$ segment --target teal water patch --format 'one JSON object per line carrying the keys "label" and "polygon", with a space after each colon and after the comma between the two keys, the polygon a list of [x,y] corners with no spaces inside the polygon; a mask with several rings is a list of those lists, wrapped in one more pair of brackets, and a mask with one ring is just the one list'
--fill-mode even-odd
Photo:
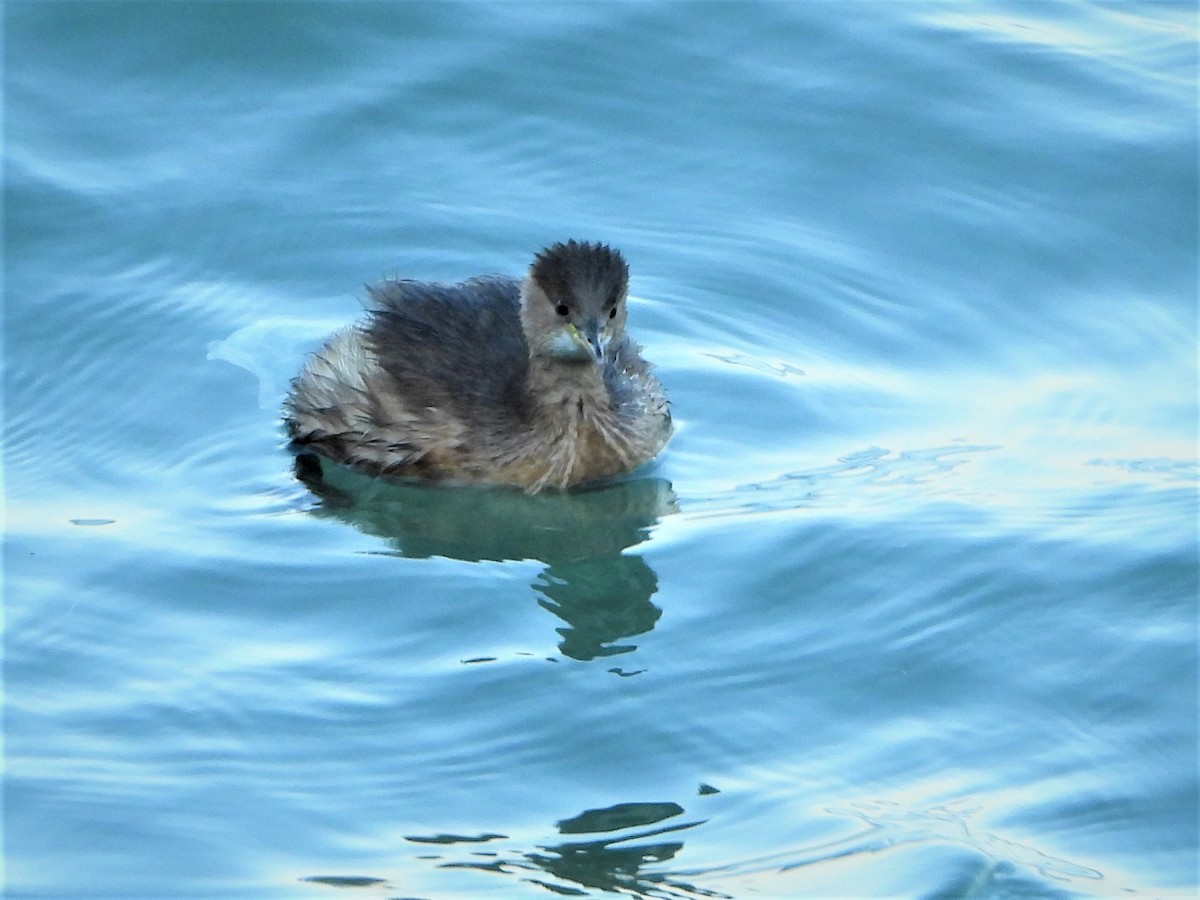
{"label": "teal water patch", "polygon": [[[1196,22],[1185,5],[955,4],[644,4],[13,3],[4,6],[5,866],[13,897],[108,897],[951,896],[1191,896],[1197,884],[1197,221]],[[318,493],[296,479],[278,413],[288,382],[327,334],[360,316],[365,283],[389,276],[452,281],[487,272],[518,275],[541,246],[570,237],[612,242],[631,262],[630,326],[667,388],[679,430],[659,461],[610,486],[564,495],[384,483],[331,467]]]}

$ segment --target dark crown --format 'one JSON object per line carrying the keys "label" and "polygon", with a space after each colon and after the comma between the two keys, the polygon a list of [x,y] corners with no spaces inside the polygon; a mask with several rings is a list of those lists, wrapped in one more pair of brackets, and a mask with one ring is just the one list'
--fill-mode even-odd
{"label": "dark crown", "polygon": [[536,255],[530,271],[534,280],[551,298],[564,298],[581,287],[596,289],[604,296],[618,296],[625,290],[628,280],[628,267],[620,252],[605,244],[571,241],[550,245]]}

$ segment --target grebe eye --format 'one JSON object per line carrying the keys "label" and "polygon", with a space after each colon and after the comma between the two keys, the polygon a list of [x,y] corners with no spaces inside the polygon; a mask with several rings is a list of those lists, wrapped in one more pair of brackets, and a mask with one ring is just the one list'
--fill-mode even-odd
{"label": "grebe eye", "polygon": [[615,318],[617,311],[615,306],[610,310],[609,314],[609,318],[611,319]]}
{"label": "grebe eye", "polygon": [[570,310],[567,304],[561,303],[555,306],[555,310],[558,315],[564,317],[569,315]]}

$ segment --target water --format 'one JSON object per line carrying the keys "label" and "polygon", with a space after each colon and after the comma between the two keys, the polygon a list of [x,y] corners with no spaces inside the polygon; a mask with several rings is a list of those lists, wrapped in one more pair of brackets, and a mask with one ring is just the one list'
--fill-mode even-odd
{"label": "water", "polygon": [[[1191,897],[1197,885],[1196,12],[1189,3],[911,3],[898,4],[7,3],[5,7],[5,858],[10,898],[641,897]],[[633,266],[631,326],[668,388],[680,430],[660,462],[624,483],[568,497],[388,486],[341,474],[342,504],[314,498],[292,476],[277,413],[288,380],[325,334],[356,316],[363,282],[394,275],[452,280],[483,272],[519,273],[538,247],[570,236],[612,241]]]}

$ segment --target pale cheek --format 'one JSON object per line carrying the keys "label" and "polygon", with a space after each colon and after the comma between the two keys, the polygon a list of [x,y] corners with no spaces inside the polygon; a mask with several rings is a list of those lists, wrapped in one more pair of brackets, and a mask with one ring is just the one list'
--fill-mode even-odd
{"label": "pale cheek", "polygon": [[560,359],[575,359],[585,356],[584,351],[574,339],[564,330],[560,330],[555,333],[546,337],[541,343],[541,350],[543,355]]}

